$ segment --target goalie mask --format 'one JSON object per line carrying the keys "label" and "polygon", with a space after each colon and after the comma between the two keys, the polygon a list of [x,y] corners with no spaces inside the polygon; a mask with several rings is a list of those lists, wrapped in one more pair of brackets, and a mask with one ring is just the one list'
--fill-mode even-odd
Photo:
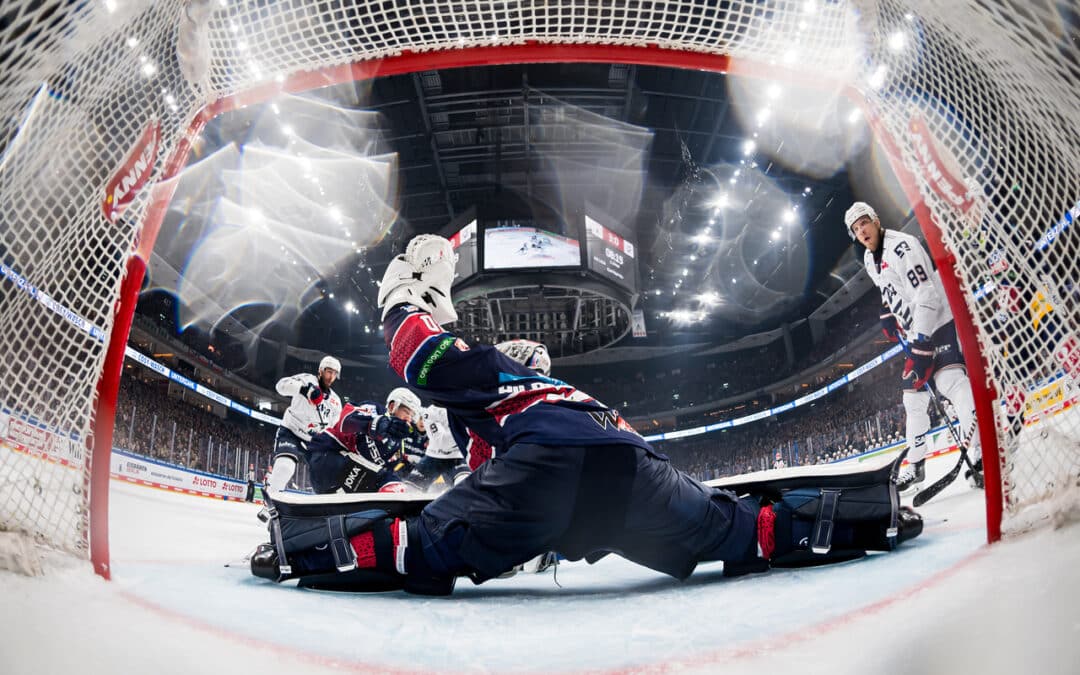
{"label": "goalie mask", "polygon": [[383,308],[383,320],[392,307],[404,303],[413,304],[430,313],[437,323],[441,325],[452,323],[458,318],[451,299],[451,288],[454,277],[454,268],[457,256],[449,242],[445,238],[432,235],[417,235],[409,244],[405,254],[396,256],[389,264],[381,282],[378,297],[378,306]]}
{"label": "goalie mask", "polygon": [[551,367],[550,355],[544,344],[528,340],[519,339],[507,341],[497,344],[495,348],[513,360],[537,372],[546,377],[550,377]]}

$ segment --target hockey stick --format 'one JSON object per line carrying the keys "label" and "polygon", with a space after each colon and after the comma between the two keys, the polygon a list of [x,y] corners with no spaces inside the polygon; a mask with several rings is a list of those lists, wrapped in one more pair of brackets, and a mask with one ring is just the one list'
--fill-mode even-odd
{"label": "hockey stick", "polygon": [[[960,453],[960,457],[956,464],[950,471],[933,483],[917,493],[913,498],[912,503],[915,507],[921,506],[940,493],[958,477],[961,470],[966,464],[973,473],[976,469],[967,454],[967,450],[952,422],[952,417],[948,415],[929,378],[924,385],[941,417],[944,421],[954,440]],[[908,344],[902,337],[897,336],[902,348],[909,358],[912,357]]]}
{"label": "hockey stick", "polygon": [[[913,506],[917,507],[924,504],[936,496],[948,486],[955,481],[959,474],[966,464],[975,472],[975,469],[967,455],[965,446],[959,443],[958,447],[961,454],[960,458],[950,471],[933,483],[917,493],[912,500]],[[951,422],[947,422],[947,424],[951,427]]]}

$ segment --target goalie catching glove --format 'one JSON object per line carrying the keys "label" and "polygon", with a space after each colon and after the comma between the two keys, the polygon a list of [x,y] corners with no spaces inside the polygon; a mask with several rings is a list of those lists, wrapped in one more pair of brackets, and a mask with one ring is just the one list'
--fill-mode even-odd
{"label": "goalie catching glove", "polygon": [[451,289],[457,256],[448,240],[437,235],[421,234],[411,240],[404,254],[397,255],[389,264],[381,282],[378,297],[378,306],[383,308],[383,320],[392,308],[400,304],[412,304],[430,313],[438,324],[445,325],[457,321],[457,315],[451,299]]}

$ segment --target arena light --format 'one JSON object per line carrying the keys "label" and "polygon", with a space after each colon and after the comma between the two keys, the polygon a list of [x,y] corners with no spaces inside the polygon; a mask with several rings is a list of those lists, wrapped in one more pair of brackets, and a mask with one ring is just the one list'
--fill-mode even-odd
{"label": "arena light", "polygon": [[756,149],[756,145],[755,141],[751,140],[746,140],[743,145],[742,149],[744,156],[748,156],[754,153]]}
{"label": "arena light", "polygon": [[887,41],[888,47],[895,52],[899,52],[903,50],[908,42],[906,36],[902,31],[898,30],[890,35]]}
{"label": "arena light", "polygon": [[888,68],[883,65],[879,65],[875,70],[868,80],[870,87],[876,90],[881,88],[884,84],[888,73]]}

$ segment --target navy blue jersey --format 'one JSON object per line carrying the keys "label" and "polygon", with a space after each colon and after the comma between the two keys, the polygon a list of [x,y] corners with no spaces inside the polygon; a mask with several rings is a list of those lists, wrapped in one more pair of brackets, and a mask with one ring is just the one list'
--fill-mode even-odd
{"label": "navy blue jersey", "polygon": [[459,446],[467,450],[475,441],[470,442],[469,430],[493,448],[506,448],[519,443],[555,446],[584,446],[623,443],[639,447],[656,456],[662,457],[615,411],[565,382],[541,375],[512,360],[493,347],[484,345],[469,346],[461,339],[443,330],[428,313],[412,305],[398,305],[388,312],[383,326],[392,369],[410,385],[427,393],[435,403],[448,409],[451,429]]}
{"label": "navy blue jersey", "polygon": [[371,429],[374,420],[385,413],[385,409],[377,403],[366,402],[355,406],[346,403],[337,422],[314,436],[308,444],[309,455],[319,452],[346,452],[358,455],[373,470],[377,470],[387,462],[397,451],[397,445],[379,440],[373,437]]}

